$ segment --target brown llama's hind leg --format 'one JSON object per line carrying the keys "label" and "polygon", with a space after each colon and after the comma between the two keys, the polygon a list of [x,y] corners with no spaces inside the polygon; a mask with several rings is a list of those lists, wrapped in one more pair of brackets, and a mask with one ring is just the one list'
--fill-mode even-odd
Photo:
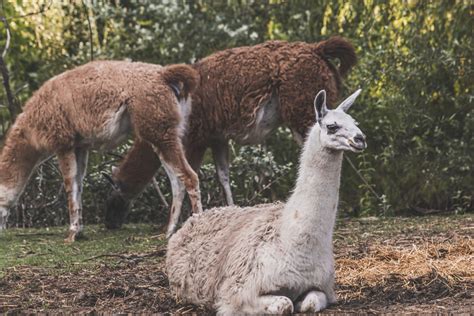
{"label": "brown llama's hind leg", "polygon": [[70,223],[68,236],[64,241],[69,243],[74,242],[77,235],[83,230],[82,213],[82,202],[81,198],[83,183],[82,184],[85,174],[88,154],[85,149],[77,149],[59,153],[58,154],[58,158],[59,166],[63,176],[65,190],[67,194]]}
{"label": "brown llama's hind leg", "polygon": [[[202,212],[202,208],[198,176],[191,167],[185,157],[180,138],[176,135],[173,141],[164,142],[160,144],[158,149],[159,155],[166,167],[167,172],[174,175],[169,179],[173,182],[172,178],[177,178],[185,187],[191,202],[192,213]],[[177,214],[169,214],[174,218],[179,218],[179,213]],[[180,212],[180,208],[173,211]],[[170,226],[167,231],[170,232]]]}
{"label": "brown llama's hind leg", "polygon": [[150,144],[137,138],[132,147],[118,167],[113,169],[112,178],[116,186],[110,195],[106,203],[105,226],[109,229],[116,229],[120,228],[124,221],[129,209],[130,201],[143,191],[143,190],[155,174],[160,166],[160,160]]}
{"label": "brown llama's hind leg", "polygon": [[[171,185],[172,189],[173,199],[169,214],[169,219],[166,236],[168,238],[174,233],[178,224],[181,213],[184,198],[186,189],[183,183],[178,179],[177,175],[169,165],[165,162],[163,157],[159,157],[163,160],[163,165],[166,172],[170,180]],[[196,173],[198,172],[207,146],[188,146],[186,149],[186,156],[189,163],[193,169]]]}

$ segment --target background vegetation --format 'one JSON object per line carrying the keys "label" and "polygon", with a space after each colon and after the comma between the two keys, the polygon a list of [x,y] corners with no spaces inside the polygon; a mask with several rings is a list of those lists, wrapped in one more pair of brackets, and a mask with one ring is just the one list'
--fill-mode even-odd
{"label": "background vegetation", "polygon": [[[462,212],[473,211],[473,186],[474,127],[473,100],[473,6],[471,1],[364,0],[351,2],[339,0],[299,1],[150,1],[115,0],[79,1],[16,1],[2,3],[0,16],[6,17],[12,33],[11,44],[5,59],[10,71],[11,85],[21,105],[41,84],[52,76],[93,59],[129,59],[163,64],[179,62],[192,62],[216,51],[231,47],[256,44],[271,39],[316,42],[333,35],[341,35],[351,40],[357,50],[359,62],[345,82],[345,95],[361,86],[364,92],[353,112],[368,136],[369,148],[364,154],[349,157],[366,181],[345,161],[341,197],[341,212],[353,215],[390,215],[408,212],[427,213],[437,211]],[[286,198],[294,182],[299,149],[293,142],[287,130],[281,128],[265,145],[254,147],[233,146],[231,176],[236,203],[244,205]],[[53,159],[39,168],[9,221],[13,225],[24,226],[64,224],[67,219],[66,204],[58,170]],[[128,145],[113,153],[98,153],[91,156],[84,197],[86,223],[101,222],[105,197],[110,187],[100,174],[109,171]],[[164,222],[167,211],[151,185],[135,204],[129,220]],[[201,173],[203,200],[207,206],[223,204],[222,196],[217,188],[212,160],[208,156]],[[0,88],[0,134],[2,138],[9,125],[10,118],[4,91]],[[169,202],[171,193],[165,173],[161,169],[156,179]],[[0,49],[6,45],[6,29],[4,23],[0,27]]]}

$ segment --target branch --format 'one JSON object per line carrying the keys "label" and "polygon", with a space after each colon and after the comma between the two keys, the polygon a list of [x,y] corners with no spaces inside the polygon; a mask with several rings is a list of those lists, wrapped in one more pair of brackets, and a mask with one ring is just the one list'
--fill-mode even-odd
{"label": "branch", "polygon": [[[39,11],[35,12],[28,13],[24,15],[16,16],[7,18],[9,19],[7,20],[11,20],[23,18],[35,15],[41,14],[50,9],[51,6],[53,2],[53,0],[50,0],[48,5],[46,6],[44,3],[43,5]],[[2,8],[3,6],[3,0],[2,2]]]}
{"label": "branch", "polygon": [[93,43],[93,36],[91,24],[89,13],[87,6],[84,0],[82,2],[87,19],[89,32],[90,50],[90,61],[92,61],[94,60]]}
{"label": "branch", "polygon": [[7,35],[7,39],[5,47],[0,58],[0,71],[2,75],[3,79],[3,84],[6,92],[8,107],[10,114],[12,124],[20,111],[20,107],[12,92],[10,85],[10,79],[8,69],[4,59],[5,58],[10,45],[11,34],[8,22],[5,17],[0,17],[0,19],[4,24],[6,29]]}
{"label": "branch", "polygon": [[152,180],[153,185],[159,196],[162,202],[165,206],[167,208],[169,208],[169,205],[166,200],[161,190],[160,191],[159,185],[155,177],[153,177]]}
{"label": "branch", "polygon": [[7,22],[5,17],[1,17],[2,22],[5,24],[6,29],[7,33],[7,37],[5,46],[1,57],[4,59],[6,55],[10,45],[11,36],[9,27],[8,22]]}
{"label": "branch", "polygon": [[381,196],[375,191],[365,178],[359,171],[355,166],[351,159],[346,155],[344,155],[344,157],[351,167],[356,173],[363,182],[374,196],[380,201],[383,202],[383,200]]}

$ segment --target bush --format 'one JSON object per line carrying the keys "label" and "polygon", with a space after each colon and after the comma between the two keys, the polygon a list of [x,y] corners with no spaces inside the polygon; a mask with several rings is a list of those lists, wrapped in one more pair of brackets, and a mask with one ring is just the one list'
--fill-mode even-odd
{"label": "bush", "polygon": [[[352,113],[360,122],[368,137],[369,148],[364,154],[349,157],[358,171],[345,162],[341,192],[341,209],[348,214],[361,215],[399,214],[403,212],[439,210],[457,212],[472,211],[473,207],[473,79],[472,54],[472,4],[468,1],[429,2],[413,0],[347,2],[343,1],[297,1],[285,2],[277,0],[217,3],[152,1],[130,2],[97,1],[93,7],[79,3],[68,5],[45,2],[46,9],[43,13],[11,20],[12,45],[7,57],[14,87],[19,88],[18,97],[23,103],[46,79],[91,58],[87,15],[91,21],[94,58],[120,59],[127,58],[156,63],[190,62],[224,48],[258,43],[270,39],[317,41],[333,35],[341,35],[351,40],[357,49],[359,63],[345,81],[344,96],[361,86],[363,93]],[[233,145],[231,175],[236,204],[247,205],[286,198],[294,183],[299,150],[285,129],[281,128],[263,146],[249,147]],[[48,163],[36,173],[10,222],[28,225],[62,224],[66,221],[64,194],[59,194],[60,179],[53,163]],[[99,174],[117,162],[110,155],[96,154],[91,157],[84,198],[88,222],[101,222],[103,203],[110,187]],[[151,186],[136,203],[129,219],[165,221],[168,215]],[[214,168],[208,155],[201,171],[203,200],[207,206],[222,205],[223,198],[214,175]],[[43,3],[8,3],[4,12],[11,17],[41,10]],[[157,178],[167,198],[171,199],[168,181],[162,169]],[[0,107],[3,123],[9,119],[6,109]]]}

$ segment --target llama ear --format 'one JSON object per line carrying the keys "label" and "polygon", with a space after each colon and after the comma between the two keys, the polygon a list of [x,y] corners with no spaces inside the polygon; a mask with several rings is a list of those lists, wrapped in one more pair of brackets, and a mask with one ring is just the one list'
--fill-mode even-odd
{"label": "llama ear", "polygon": [[328,112],[326,104],[326,94],[325,90],[320,90],[322,91],[319,91],[315,98],[314,103],[315,112],[316,116],[316,121],[320,123],[321,120],[327,113]]}
{"label": "llama ear", "polygon": [[337,108],[337,110],[342,110],[343,112],[347,112],[354,102],[358,96],[361,92],[361,89],[359,89],[356,91],[350,96],[343,101]]}

